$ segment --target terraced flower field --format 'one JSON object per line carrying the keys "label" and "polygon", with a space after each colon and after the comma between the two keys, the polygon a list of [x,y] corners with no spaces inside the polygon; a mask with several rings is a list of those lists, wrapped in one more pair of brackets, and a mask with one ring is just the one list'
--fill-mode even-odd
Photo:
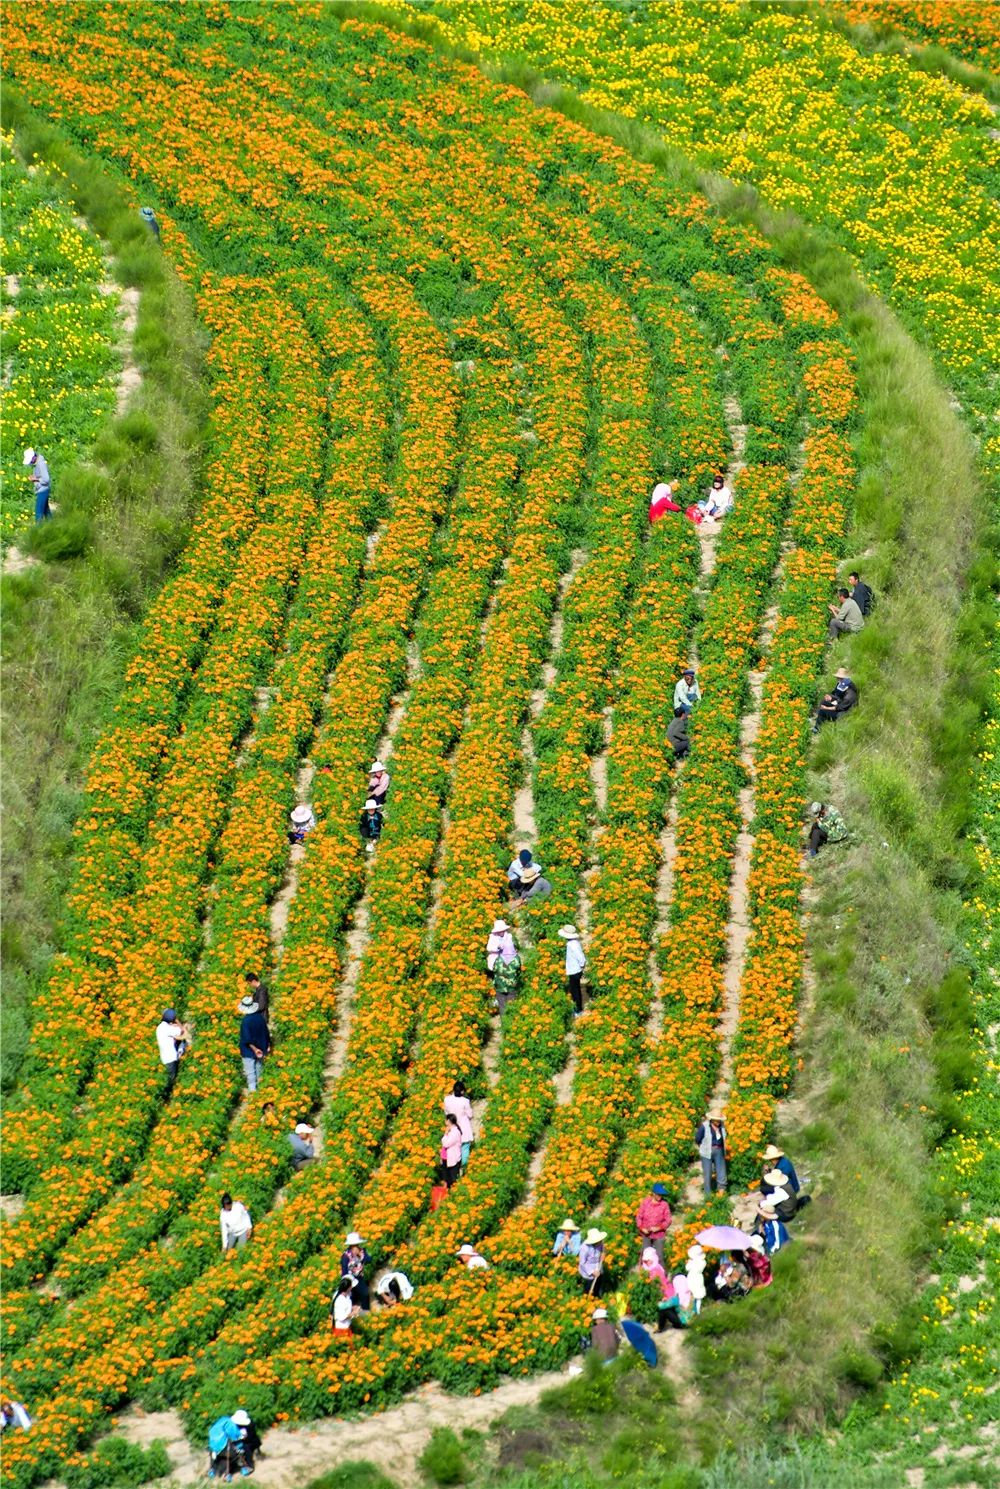
{"label": "terraced flower field", "polygon": [[[65,947],[37,1010],[22,1086],[5,1119],[5,1182],[26,1196],[4,1239],[6,1383],[33,1404],[38,1429],[7,1444],[3,1472],[25,1486],[70,1460],[126,1395],[177,1403],[196,1433],[240,1390],[262,1421],[382,1404],[425,1376],[467,1392],[566,1358],[588,1313],[571,1268],[549,1264],[549,1232],[567,1208],[606,1216],[614,1269],[632,1262],[629,1214],[654,1176],[685,1190],[693,1125],[723,1080],[738,1172],[750,1176],[788,1080],[801,963],[800,820],[809,714],[825,642],[825,609],[852,492],[853,358],[833,312],[748,229],[732,227],[615,148],[407,37],[314,8],[111,9],[21,6],[6,25],[7,63],[20,88],[157,207],[165,245],[212,333],[213,418],[205,498],[179,566],[151,610],[119,704],[89,770]],[[482,949],[505,890],[505,864],[518,844],[530,842],[554,886],[549,900],[518,918],[526,985],[501,1029],[492,1017]],[[346,1228],[418,1282],[413,1305],[366,1321],[352,1351],[330,1339],[325,1314]],[[429,1210],[445,1086],[460,1076],[476,1096],[478,1138],[467,1172],[438,1211]],[[236,999],[247,966],[271,979],[276,1047],[258,1093],[246,1096],[236,1049]],[[682,519],[646,524],[651,484],[672,474],[686,503],[726,466],[736,474],[738,506],[713,541]],[[663,738],[678,669],[694,655],[704,692],[684,773],[672,772]],[[378,854],[364,855],[356,831],[368,758],[389,760],[393,794]],[[570,918],[584,925],[590,961],[588,1012],[573,1023],[555,927]],[[196,1033],[168,1102],[152,1032],[164,1005],[176,1004]],[[752,842],[749,952],[734,966],[726,936],[739,838]],[[246,1254],[218,1256],[217,1197],[230,1188],[258,1222]],[[322,1122],[324,1159],[293,1179],[285,1131],[309,1112]],[[454,1248],[473,1238],[497,1264],[486,1276],[455,1272]],[[319,824],[300,849],[286,840],[289,808],[310,801]],[[717,1025],[734,976],[739,1020],[726,1060]],[[743,734],[763,695],[768,722],[753,745]]]}

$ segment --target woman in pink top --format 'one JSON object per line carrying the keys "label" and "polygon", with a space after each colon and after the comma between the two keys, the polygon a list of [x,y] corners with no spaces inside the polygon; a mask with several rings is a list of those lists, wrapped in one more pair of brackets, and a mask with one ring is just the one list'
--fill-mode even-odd
{"label": "woman in pink top", "polygon": [[472,1108],[463,1082],[459,1080],[455,1082],[452,1092],[444,1097],[443,1106],[445,1114],[454,1116],[457,1122],[461,1138],[461,1164],[463,1169],[467,1166],[474,1137],[472,1122]]}
{"label": "woman in pink top", "polygon": [[449,1114],[445,1120],[445,1127],[441,1139],[440,1157],[444,1172],[445,1183],[450,1189],[460,1175],[462,1156],[462,1139],[456,1116]]}

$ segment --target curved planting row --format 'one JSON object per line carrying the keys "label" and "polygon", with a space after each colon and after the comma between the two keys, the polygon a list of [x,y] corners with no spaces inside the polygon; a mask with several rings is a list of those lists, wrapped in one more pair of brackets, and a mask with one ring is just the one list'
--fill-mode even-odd
{"label": "curved planting row", "polygon": [[[20,8],[7,38],[17,79],[85,143],[126,170],[150,201],[215,333],[217,479],[179,572],[146,629],[114,732],[94,764],[71,939],[36,1031],[30,1086],[13,1124],[19,1177],[32,1181],[23,1216],[5,1229],[7,1385],[33,1403],[37,1430],[8,1444],[4,1470],[20,1486],[50,1474],[128,1396],[178,1404],[197,1433],[245,1379],[261,1420],[381,1400],[426,1374],[465,1388],[563,1357],[585,1310],[527,1257],[563,1207],[632,1203],[630,1159],[607,1188],[628,1123],[662,1118],[641,1081],[660,836],[671,777],[663,734],[698,607],[698,539],[683,518],[646,528],[650,484],[672,474],[689,500],[727,458],[722,392],[746,411],[748,459],[697,637],[705,692],[681,789],[681,882],[663,963],[672,1009],[689,1008],[698,1075],[677,1097],[684,1124],[715,1059],[714,1015],[739,784],[738,726],[788,490],[784,467],[803,407],[838,385],[837,369],[790,328],[807,288],[783,275],[756,233],[726,226],[617,150],[404,36],[321,13],[251,6],[165,11],[154,42],[137,14],[81,6]],[[524,921],[525,989],[502,1025],[492,1089],[481,1058],[491,1025],[482,946],[504,894],[513,802],[525,770],[521,735],[545,664],[553,680],[532,730],[538,850],[555,889]],[[377,1258],[402,1258],[419,1286],[412,1308],[367,1324],[360,1348],[339,1355],[318,1337],[347,1226],[362,1228]],[[486,1101],[478,1146],[444,1207],[430,1214],[444,1088],[459,1075]],[[233,1019],[242,974],[251,963],[270,981],[277,1042],[257,1094],[243,1098]],[[572,1036],[556,926],[577,915],[586,870],[593,1002]],[[195,1021],[194,1046],[166,1103],[151,1030],[166,1001]],[[356,839],[365,765],[387,748],[393,780],[384,835],[373,858]],[[220,1258],[216,1208],[225,1188],[246,1201],[256,1222],[252,1246]],[[492,1232],[497,1270],[486,1279],[442,1274],[457,1241]],[[323,1129],[323,1159],[293,1176],[286,1130],[309,1112]],[[288,808],[305,791],[318,821],[294,863],[285,836]],[[550,1078],[574,1049],[572,1101],[555,1116]],[[553,614],[574,549],[558,655],[547,656]],[[532,1153],[546,1143],[535,1205],[520,1208]],[[48,1139],[36,1136],[38,1104],[52,1095],[57,1120]],[[280,885],[288,922],[276,943],[270,905]],[[607,755],[607,801],[591,782],[597,756]],[[95,1015],[82,1021],[72,990],[87,986]],[[32,1284],[49,1266],[65,1300]],[[363,899],[365,934],[344,939]]]}

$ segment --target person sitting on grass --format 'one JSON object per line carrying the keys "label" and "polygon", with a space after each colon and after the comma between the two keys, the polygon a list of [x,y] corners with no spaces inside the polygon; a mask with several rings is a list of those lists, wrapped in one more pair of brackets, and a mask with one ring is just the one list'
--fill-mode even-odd
{"label": "person sitting on grass", "polygon": [[761,1237],[766,1252],[769,1257],[790,1241],[789,1234],[783,1222],[779,1219],[775,1207],[764,1199],[758,1207],[758,1220],[753,1233]]}
{"label": "person sitting on grass", "polygon": [[764,1174],[760,1184],[760,1193],[775,1210],[779,1220],[786,1222],[793,1218],[798,1207],[796,1197],[785,1186],[785,1175],[779,1170],[769,1170]]}
{"label": "person sitting on grass", "polygon": [[361,1309],[354,1299],[354,1278],[344,1274],[339,1280],[331,1301],[330,1314],[330,1327],[335,1334],[344,1337],[350,1336],[354,1319],[361,1313]]}
{"label": "person sitting on grass", "polygon": [[714,1292],[717,1301],[730,1302],[745,1297],[751,1288],[751,1279],[749,1271],[746,1266],[729,1256],[723,1256],[720,1260],[715,1279]]}
{"label": "person sitting on grass", "polygon": [[368,853],[373,853],[380,838],[384,822],[384,818],[377,801],[371,797],[366,800],[359,822],[359,832]]}
{"label": "person sitting on grass", "polygon": [[846,587],[840,586],[838,590],[838,601],[828,605],[831,615],[828,629],[828,639],[835,640],[840,634],[856,634],[864,628],[864,619],[861,609]]}
{"label": "person sitting on grass", "polygon": [[731,510],[734,503],[734,497],[731,489],[722,474],[718,474],[713,478],[712,485],[705,498],[697,503],[705,518],[713,520],[720,520]]}
{"label": "person sitting on grass", "polygon": [[674,756],[677,761],[684,759],[689,752],[690,748],[688,713],[683,707],[676,707],[673,712],[673,716],[667,727],[667,738],[674,752]]}
{"label": "person sitting on grass", "polygon": [[859,692],[846,668],[839,668],[835,674],[835,686],[821,699],[813,729],[814,734],[823,723],[836,722],[855,707],[859,700]]}
{"label": "person sitting on grass", "polygon": [[[794,1194],[799,1195],[801,1188],[801,1183],[794,1165],[784,1152],[774,1144],[769,1144],[765,1149],[762,1156],[765,1161],[782,1173],[785,1179],[784,1187]],[[807,1196],[800,1204],[800,1208],[809,1201]]]}
{"label": "person sitting on grass", "polygon": [[867,618],[874,604],[874,594],[871,588],[863,581],[858,573],[854,571],[849,576],[849,584],[851,592],[851,597],[858,606],[863,617]]}
{"label": "person sitting on grass", "polygon": [[556,1233],[552,1250],[552,1256],[557,1257],[567,1256],[572,1257],[578,1256],[582,1242],[581,1232],[571,1218],[566,1218]]}
{"label": "person sitting on grass", "polygon": [[809,857],[816,857],[820,848],[826,844],[845,841],[849,835],[842,816],[833,806],[814,801],[809,808],[809,815],[812,819],[809,831],[808,844]]}

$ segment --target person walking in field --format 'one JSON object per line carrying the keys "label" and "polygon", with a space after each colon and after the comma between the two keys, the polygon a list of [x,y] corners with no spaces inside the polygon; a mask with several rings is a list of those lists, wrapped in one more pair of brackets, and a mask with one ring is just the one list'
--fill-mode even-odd
{"label": "person walking in field", "polygon": [[673,701],[675,715],[678,709],[686,715],[690,715],[693,709],[702,697],[693,668],[685,668],[675,687]]}
{"label": "person walking in field", "polygon": [[445,1124],[440,1141],[440,1161],[446,1186],[450,1189],[461,1175],[462,1167],[462,1144],[461,1133],[457,1119],[453,1114],[448,1114],[445,1119]]}
{"label": "person walking in field", "polygon": [[671,720],[667,727],[667,738],[674,752],[675,759],[679,761],[685,758],[690,749],[688,714],[683,707],[676,707]]}
{"label": "person walking in field", "polygon": [[354,1285],[354,1299],[360,1309],[367,1312],[370,1305],[370,1296],[366,1273],[370,1265],[371,1259],[361,1235],[357,1232],[350,1232],[346,1237],[345,1250],[341,1258],[341,1275],[350,1277]]}
{"label": "person walking in field", "polygon": [[664,1259],[664,1250],[666,1234],[672,1223],[672,1214],[667,1197],[667,1189],[662,1183],[658,1182],[652,1185],[649,1193],[641,1201],[635,1218],[638,1237],[643,1248],[653,1247],[661,1266]]}
{"label": "person walking in field", "polygon": [[578,1275],[585,1291],[592,1296],[601,1296],[607,1284],[604,1273],[604,1245],[608,1234],[595,1228],[590,1228],[583,1240],[578,1256]]}
{"label": "person walking in field", "polygon": [[381,835],[384,819],[378,803],[374,797],[369,797],[366,801],[359,822],[359,832],[368,853],[373,853]]}
{"label": "person walking in field", "polygon": [[516,996],[518,991],[521,962],[510,927],[506,921],[497,918],[494,923],[487,942],[486,951],[487,968],[492,978],[498,1011],[502,1014],[507,1006]]}
{"label": "person walking in field", "polygon": [[259,1010],[258,1003],[247,995],[241,1001],[239,1007],[241,1017],[239,1045],[248,1092],[256,1092],[263,1071],[264,1061],[270,1049],[270,1036],[267,1022]]}
{"label": "person walking in field", "polygon": [[172,1089],[177,1077],[180,1061],[186,1052],[189,1036],[187,1029],[179,1020],[176,1012],[172,1007],[164,1011],[161,1020],[155,1030],[160,1060],[165,1069],[167,1080],[166,1090],[168,1094]]}
{"label": "person walking in field", "polygon": [[251,1001],[256,1002],[258,1010],[265,1020],[269,1020],[269,992],[267,987],[256,972],[246,972],[245,981]]}
{"label": "person walking in field", "polygon": [[573,1004],[574,1017],[578,1017],[583,1011],[582,977],[587,965],[587,961],[577,928],[572,924],[566,924],[559,928],[558,935],[565,940],[565,967],[567,983],[567,989]]}
{"label": "person walking in field", "polygon": [[335,1334],[344,1338],[350,1336],[354,1319],[362,1312],[354,1297],[354,1279],[347,1275],[342,1275],[333,1294],[330,1310],[330,1327]]}
{"label": "person walking in field", "polygon": [[714,1172],[719,1193],[725,1192],[727,1180],[726,1159],[726,1130],[723,1113],[717,1109],[708,1113],[696,1130],[694,1138],[702,1162],[703,1180],[705,1198],[710,1199],[712,1191],[712,1176]]}
{"label": "person walking in field", "polygon": [[49,469],[44,456],[33,448],[24,450],[23,465],[31,471],[31,478],[34,486],[35,502],[34,515],[36,524],[45,520],[52,516],[50,505],[51,483]]}
{"label": "person walking in field", "polygon": [[841,586],[838,590],[838,602],[832,603],[828,606],[832,616],[828,627],[828,639],[835,640],[840,634],[855,634],[861,631],[864,625],[863,614],[857,602],[852,598],[849,590]]}
{"label": "person walking in field", "polygon": [[224,1193],[221,1198],[220,1225],[222,1240],[222,1248],[223,1252],[244,1247],[252,1235],[253,1225],[249,1212],[240,1201],[234,1201],[230,1193]]}
{"label": "person walking in field", "polygon": [[443,1109],[446,1115],[454,1116],[458,1126],[461,1138],[461,1163],[463,1170],[468,1164],[474,1139],[472,1107],[463,1082],[459,1079],[454,1084],[451,1092],[445,1095],[443,1102]]}

